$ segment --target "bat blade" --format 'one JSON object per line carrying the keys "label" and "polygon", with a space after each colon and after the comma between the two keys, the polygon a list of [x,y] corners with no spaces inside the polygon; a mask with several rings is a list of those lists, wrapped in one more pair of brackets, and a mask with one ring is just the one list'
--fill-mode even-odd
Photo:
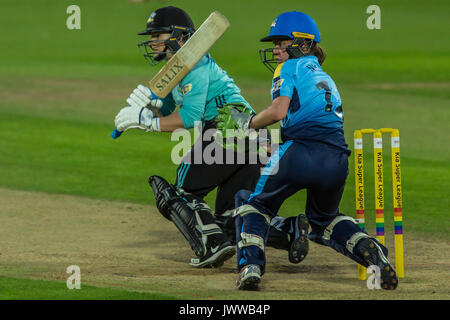
{"label": "bat blade", "polygon": [[230,24],[226,17],[217,11],[213,11],[197,30],[166,64],[153,78],[149,84],[150,89],[159,97],[165,98],[173,89],[194,67],[224,33],[229,28]]}

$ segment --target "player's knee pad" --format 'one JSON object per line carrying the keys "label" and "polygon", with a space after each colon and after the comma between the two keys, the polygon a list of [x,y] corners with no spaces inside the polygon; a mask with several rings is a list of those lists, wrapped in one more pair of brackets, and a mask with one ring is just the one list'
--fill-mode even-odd
{"label": "player's knee pad", "polygon": [[240,269],[242,266],[250,264],[256,264],[261,266],[264,272],[265,260],[265,248],[269,231],[270,222],[270,218],[266,215],[260,212],[250,205],[244,205],[237,208],[235,212],[236,216],[235,225],[236,223],[236,241],[238,249],[238,268]]}
{"label": "player's knee pad", "polygon": [[177,228],[184,236],[191,246],[195,254],[199,257],[203,257],[206,252],[206,245],[208,236],[219,234],[223,235],[222,231],[219,226],[215,223],[211,210],[203,200],[195,196],[175,187],[159,176],[151,176],[148,181],[154,190],[157,206],[160,211],[163,215],[174,223]]}

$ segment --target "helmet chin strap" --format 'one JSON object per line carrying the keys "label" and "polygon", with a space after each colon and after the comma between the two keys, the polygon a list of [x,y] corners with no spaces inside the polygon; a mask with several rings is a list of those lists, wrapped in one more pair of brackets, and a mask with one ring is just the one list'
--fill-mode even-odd
{"label": "helmet chin strap", "polygon": [[[304,43],[305,45],[306,41],[304,38],[301,38],[295,37],[294,40],[291,45],[286,48],[286,50],[290,57],[294,59],[302,57],[306,55],[301,49]],[[308,51],[311,49],[313,42],[311,39],[309,46]]]}
{"label": "helmet chin strap", "polygon": [[163,60],[166,56],[166,52],[161,52],[159,53],[154,56],[154,60],[159,62],[159,61]]}
{"label": "helmet chin strap", "polygon": [[174,26],[171,34],[169,38],[170,39],[165,40],[164,43],[166,47],[165,47],[164,51],[157,54],[154,58],[156,61],[160,61],[167,57],[167,50],[168,50],[173,53],[177,52],[181,47],[178,41],[183,35],[183,32],[187,31],[186,30],[186,28]]}
{"label": "helmet chin strap", "polygon": [[[137,46],[142,50],[146,50],[143,54],[146,60],[153,66],[157,64],[161,61],[167,58],[168,53],[175,54],[181,47],[177,40],[183,39],[183,34],[190,36],[196,31],[187,27],[182,27],[173,25],[175,26],[171,26],[172,31],[169,38],[165,40],[154,40],[157,41],[161,41],[165,46],[164,51],[155,52],[149,44],[153,40],[142,42]],[[155,32],[160,31],[162,30],[155,30]],[[168,29],[167,32],[171,32]],[[163,31],[166,32],[166,30]]]}
{"label": "helmet chin strap", "polygon": [[186,28],[183,27],[173,26],[173,29],[170,38],[165,41],[166,47],[166,51],[167,49],[167,48],[173,52],[175,52],[179,50],[180,48],[180,44],[178,43],[178,39],[179,39],[183,36],[183,32],[186,32]]}

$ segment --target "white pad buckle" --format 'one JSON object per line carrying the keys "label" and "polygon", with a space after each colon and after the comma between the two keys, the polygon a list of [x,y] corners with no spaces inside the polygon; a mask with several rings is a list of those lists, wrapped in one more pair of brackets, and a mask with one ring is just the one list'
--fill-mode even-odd
{"label": "white pad buckle", "polygon": [[243,232],[240,235],[242,240],[238,242],[238,247],[241,248],[249,246],[254,245],[258,246],[260,249],[264,251],[264,240],[263,238],[259,236],[254,234],[250,234]]}
{"label": "white pad buckle", "polygon": [[203,235],[209,235],[221,233],[223,232],[217,224],[199,225],[199,224],[195,226],[198,231]]}
{"label": "white pad buckle", "polygon": [[233,213],[232,217],[236,217],[238,215],[242,216],[242,217],[246,215],[246,214],[255,213],[262,215],[269,224],[271,220],[269,216],[263,213],[262,213],[252,206],[248,204],[245,204],[235,209]]}

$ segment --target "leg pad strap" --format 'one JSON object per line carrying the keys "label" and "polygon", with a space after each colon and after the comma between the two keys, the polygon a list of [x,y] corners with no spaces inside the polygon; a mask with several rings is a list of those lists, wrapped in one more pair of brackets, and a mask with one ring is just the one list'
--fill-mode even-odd
{"label": "leg pad strap", "polygon": [[243,232],[239,235],[241,235],[241,241],[239,241],[238,245],[239,249],[240,249],[244,247],[255,245],[259,247],[260,249],[264,251],[264,239],[257,235]]}
{"label": "leg pad strap", "polygon": [[329,241],[331,239],[334,227],[339,223],[346,220],[350,221],[356,225],[357,225],[357,221],[353,218],[348,216],[337,216],[326,228],[324,231],[323,236],[323,240]]}

